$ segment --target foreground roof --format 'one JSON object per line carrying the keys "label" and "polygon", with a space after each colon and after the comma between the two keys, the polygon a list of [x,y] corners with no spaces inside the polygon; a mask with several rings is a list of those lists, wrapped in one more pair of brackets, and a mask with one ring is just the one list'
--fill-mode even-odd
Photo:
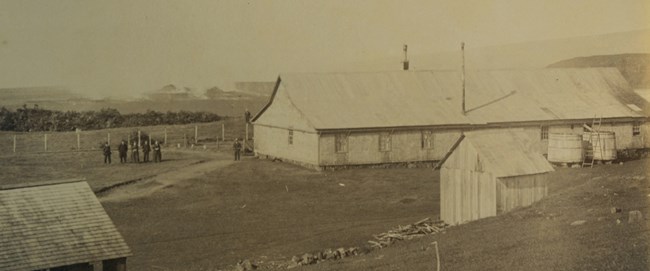
{"label": "foreground roof", "polygon": [[[476,149],[481,160],[484,164],[485,171],[491,172],[496,177],[505,177],[527,175],[544,173],[555,171],[550,164],[540,153],[534,151],[531,145],[531,140],[524,132],[495,131],[465,132],[460,144],[469,144]],[[450,152],[452,152],[460,145],[456,143]],[[441,163],[445,163],[444,159]]]}
{"label": "foreground roof", "polygon": [[91,262],[125,257],[131,255],[130,250],[90,188],[86,181],[70,183],[11,189],[0,191],[0,270],[36,270],[81,263]]}
{"label": "foreground roof", "polygon": [[[305,116],[314,129],[332,129],[477,124],[582,119],[590,119],[597,115],[606,118],[631,118],[642,117],[641,110],[645,108],[645,103],[631,90],[627,82],[616,68],[569,68],[561,69],[469,71],[466,76],[466,114],[462,115],[461,104],[462,83],[460,71],[408,71],[353,73],[304,73],[282,74],[274,92],[285,90],[292,104]],[[273,96],[266,108],[273,105]],[[264,108],[254,120],[264,113]]]}

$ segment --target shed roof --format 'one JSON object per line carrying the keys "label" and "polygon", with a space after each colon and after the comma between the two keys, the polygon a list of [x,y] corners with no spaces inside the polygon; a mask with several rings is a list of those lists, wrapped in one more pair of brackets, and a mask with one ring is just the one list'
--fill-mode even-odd
{"label": "shed roof", "polygon": [[[485,170],[493,173],[495,177],[505,177],[527,175],[544,173],[555,171],[549,163],[540,153],[534,152],[530,146],[531,139],[523,132],[501,131],[496,132],[478,131],[465,133],[460,144],[470,144],[476,149],[482,162],[483,160]],[[459,144],[455,144],[453,148],[457,148]],[[455,151],[453,149],[449,152]]]}
{"label": "shed roof", "polygon": [[0,270],[36,270],[81,263],[91,262],[125,257],[132,255],[129,248],[86,182],[67,183],[5,190],[0,190]]}
{"label": "shed roof", "polygon": [[[606,118],[637,118],[643,116],[626,104],[634,104],[643,109],[647,106],[630,88],[627,82],[616,68],[567,68],[560,69],[469,71],[466,75],[466,116],[461,112],[461,74],[457,71],[407,71],[352,73],[298,73],[282,74],[278,80],[295,106],[300,110],[314,127],[318,130],[415,126],[456,125],[540,121],[590,119],[597,115]],[[254,119],[264,113],[264,108]],[[265,109],[272,104],[272,97]]]}

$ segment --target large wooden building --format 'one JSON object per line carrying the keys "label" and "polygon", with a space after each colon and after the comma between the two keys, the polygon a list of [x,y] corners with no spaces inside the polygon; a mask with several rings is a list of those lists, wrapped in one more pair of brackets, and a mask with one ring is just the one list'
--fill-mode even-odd
{"label": "large wooden building", "polygon": [[442,165],[440,171],[440,218],[448,224],[457,224],[504,213],[519,207],[528,206],[546,196],[548,192],[547,184],[548,172],[554,171],[552,167],[541,154],[532,149],[532,140],[521,132],[501,131],[487,132],[486,131],[464,133],[452,147],[448,155],[440,161]]}
{"label": "large wooden building", "polygon": [[5,187],[0,190],[0,270],[9,271],[41,270],[62,271],[126,271],[126,257],[131,256],[131,251],[86,182],[71,182],[58,184],[23,187]]}
{"label": "large wooden building", "polygon": [[642,112],[648,108],[646,104],[631,88],[616,68],[590,68],[586,69],[560,69],[469,71],[466,76],[465,113],[460,106],[463,102],[461,74],[456,71],[406,71],[355,73],[281,74],[269,102],[253,119],[255,134],[255,151],[258,156],[275,158],[317,168],[394,163],[411,163],[439,161],[463,131],[483,129],[518,129],[534,140],[532,147],[541,153],[547,153],[548,133],[583,133],[583,124],[590,124],[595,117],[602,117],[601,130],[615,132],[618,149],[650,148],[649,130]]}

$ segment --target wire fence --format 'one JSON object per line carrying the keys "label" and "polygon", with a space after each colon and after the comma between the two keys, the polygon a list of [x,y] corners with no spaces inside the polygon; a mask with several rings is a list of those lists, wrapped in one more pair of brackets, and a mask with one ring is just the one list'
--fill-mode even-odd
{"label": "wire fence", "polygon": [[120,128],[86,131],[56,132],[0,132],[0,154],[80,151],[99,150],[106,141],[112,148],[116,148],[122,140],[131,143],[138,140],[138,134],[141,140],[157,141],[167,147],[186,148],[200,147],[219,148],[220,144],[224,148],[224,141],[232,141],[236,138],[244,139],[248,129],[248,140],[252,139],[253,135],[252,126],[246,124],[243,118],[227,118],[217,122],[181,125],[169,125]]}

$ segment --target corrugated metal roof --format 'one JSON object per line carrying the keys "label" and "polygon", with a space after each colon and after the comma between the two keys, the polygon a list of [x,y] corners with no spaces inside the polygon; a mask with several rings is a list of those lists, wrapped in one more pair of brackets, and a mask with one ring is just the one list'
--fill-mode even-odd
{"label": "corrugated metal roof", "polygon": [[541,154],[533,151],[525,146],[531,141],[524,133],[514,132],[501,131],[497,132],[466,132],[464,142],[470,144],[476,148],[482,161],[484,162],[486,171],[492,172],[495,177],[504,177],[536,174],[554,171],[553,167],[549,163]]}
{"label": "corrugated metal roof", "polygon": [[615,68],[576,68],[567,69],[469,71],[466,76],[466,116],[461,113],[461,74],[456,71],[410,71],[351,73],[325,73],[315,74],[305,73],[283,74],[278,79],[293,103],[317,129],[335,129],[473,124],[574,119],[590,119],[597,115],[605,118],[642,117],[625,105],[633,102],[643,109],[645,105],[640,103],[626,81]]}
{"label": "corrugated metal roof", "polygon": [[130,250],[90,188],[86,182],[77,182],[6,190],[0,190],[0,270],[10,271],[15,270],[36,270],[81,263],[91,262],[124,257],[132,255]]}

